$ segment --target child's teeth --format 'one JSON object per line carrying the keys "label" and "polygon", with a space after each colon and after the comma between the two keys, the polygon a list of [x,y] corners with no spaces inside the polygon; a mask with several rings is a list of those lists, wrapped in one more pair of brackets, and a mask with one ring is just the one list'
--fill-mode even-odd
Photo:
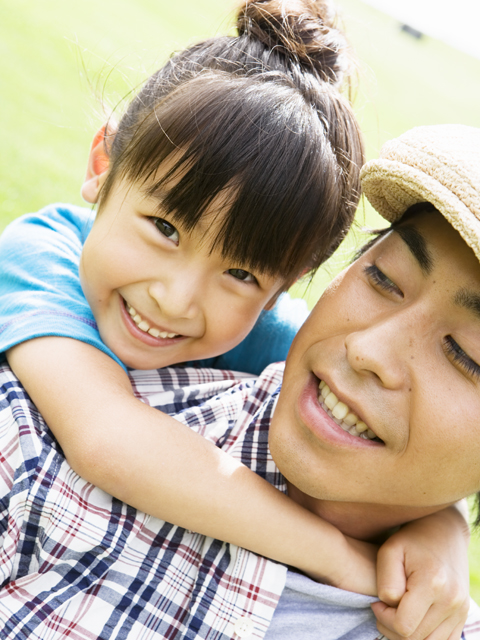
{"label": "child's teeth", "polygon": [[327,407],[327,412],[343,430],[347,431],[352,435],[366,439],[371,440],[377,437],[375,433],[368,427],[366,423],[360,420],[357,415],[350,411],[349,407],[344,403],[338,400],[337,396],[333,393],[324,381],[320,381],[319,386],[319,402]]}
{"label": "child's teeth", "polygon": [[160,337],[164,339],[167,338],[175,338],[178,334],[169,332],[161,331],[155,328],[151,328],[149,324],[144,320],[142,318],[132,306],[126,303],[127,309],[128,312],[139,329],[150,334],[151,335],[156,338]]}

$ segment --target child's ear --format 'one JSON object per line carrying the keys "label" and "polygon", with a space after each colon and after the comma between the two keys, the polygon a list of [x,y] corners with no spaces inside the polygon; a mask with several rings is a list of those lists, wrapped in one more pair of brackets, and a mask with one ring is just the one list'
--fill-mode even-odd
{"label": "child's ear", "polygon": [[108,172],[109,166],[109,158],[107,150],[107,143],[106,138],[114,135],[111,125],[105,125],[96,133],[91,146],[88,161],[86,175],[81,190],[81,195],[85,201],[93,204],[97,202],[99,192],[104,182]]}

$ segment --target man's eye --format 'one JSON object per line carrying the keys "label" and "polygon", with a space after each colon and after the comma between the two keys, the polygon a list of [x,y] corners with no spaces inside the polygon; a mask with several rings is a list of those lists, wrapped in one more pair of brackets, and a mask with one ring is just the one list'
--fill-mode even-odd
{"label": "man's eye", "polygon": [[403,293],[392,280],[391,280],[375,265],[369,265],[364,268],[364,272],[367,276],[375,285],[384,290],[391,293],[404,297]]}
{"label": "man's eye", "polygon": [[229,269],[228,271],[229,275],[230,275],[239,280],[246,282],[256,282],[256,279],[252,274],[245,270],[241,269]]}
{"label": "man's eye", "polygon": [[174,243],[178,244],[179,240],[179,234],[175,227],[165,220],[161,218],[155,217],[153,221],[158,230],[166,237],[173,241]]}
{"label": "man's eye", "polygon": [[444,340],[444,349],[447,354],[455,364],[463,369],[470,376],[478,380],[480,377],[480,366],[466,354],[454,339],[450,336],[446,336]]}

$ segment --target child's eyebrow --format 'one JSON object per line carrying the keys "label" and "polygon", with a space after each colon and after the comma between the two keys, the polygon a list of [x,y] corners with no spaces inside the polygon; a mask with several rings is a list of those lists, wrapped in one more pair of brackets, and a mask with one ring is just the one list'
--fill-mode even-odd
{"label": "child's eyebrow", "polygon": [[154,188],[146,186],[142,190],[145,199],[150,200],[153,204],[158,205],[162,205],[168,193],[166,189],[158,188]]}
{"label": "child's eyebrow", "polygon": [[[167,189],[159,188],[154,189],[150,188],[145,188],[143,191],[144,198],[150,207],[157,209],[164,208],[164,203],[169,193]],[[200,233],[206,233],[212,227],[212,221],[208,219],[209,215],[203,216],[195,223],[196,230]],[[167,216],[172,223],[182,227],[183,221],[182,217],[177,218],[173,213],[169,213],[165,211],[158,211],[159,218],[163,215]],[[213,223],[215,224],[216,219],[214,216]]]}
{"label": "child's eyebrow", "polygon": [[405,243],[413,256],[418,263],[422,272],[426,276],[432,272],[434,265],[434,261],[433,256],[428,247],[428,244],[425,238],[415,227],[406,225],[399,225],[392,230],[397,233]]}

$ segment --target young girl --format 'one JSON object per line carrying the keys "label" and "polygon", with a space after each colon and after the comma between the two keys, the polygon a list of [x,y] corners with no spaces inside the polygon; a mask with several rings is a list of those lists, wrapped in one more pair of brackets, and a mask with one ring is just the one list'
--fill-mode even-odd
{"label": "young girl", "polygon": [[[272,308],[279,297],[300,275],[315,270],[335,249],[352,221],[358,199],[362,144],[354,115],[338,89],[345,67],[345,45],[341,34],[334,29],[323,2],[256,1],[246,2],[238,17],[239,37],[218,37],[181,52],[150,78],[116,127],[105,126],[93,140],[82,195],[99,208],[92,226],[84,210],[59,204],[15,222],[3,235],[0,249],[1,349],[54,433],[72,467],[84,478],[125,502],[156,517],[247,548],[345,588],[373,592],[376,587],[369,560],[355,543],[286,497],[240,463],[176,421],[135,399],[125,368],[151,369],[217,356],[246,341],[217,365],[256,372],[265,363],[286,357],[293,324],[282,325],[281,312],[253,327],[262,310]],[[228,421],[228,416],[212,416],[212,420]]]}

